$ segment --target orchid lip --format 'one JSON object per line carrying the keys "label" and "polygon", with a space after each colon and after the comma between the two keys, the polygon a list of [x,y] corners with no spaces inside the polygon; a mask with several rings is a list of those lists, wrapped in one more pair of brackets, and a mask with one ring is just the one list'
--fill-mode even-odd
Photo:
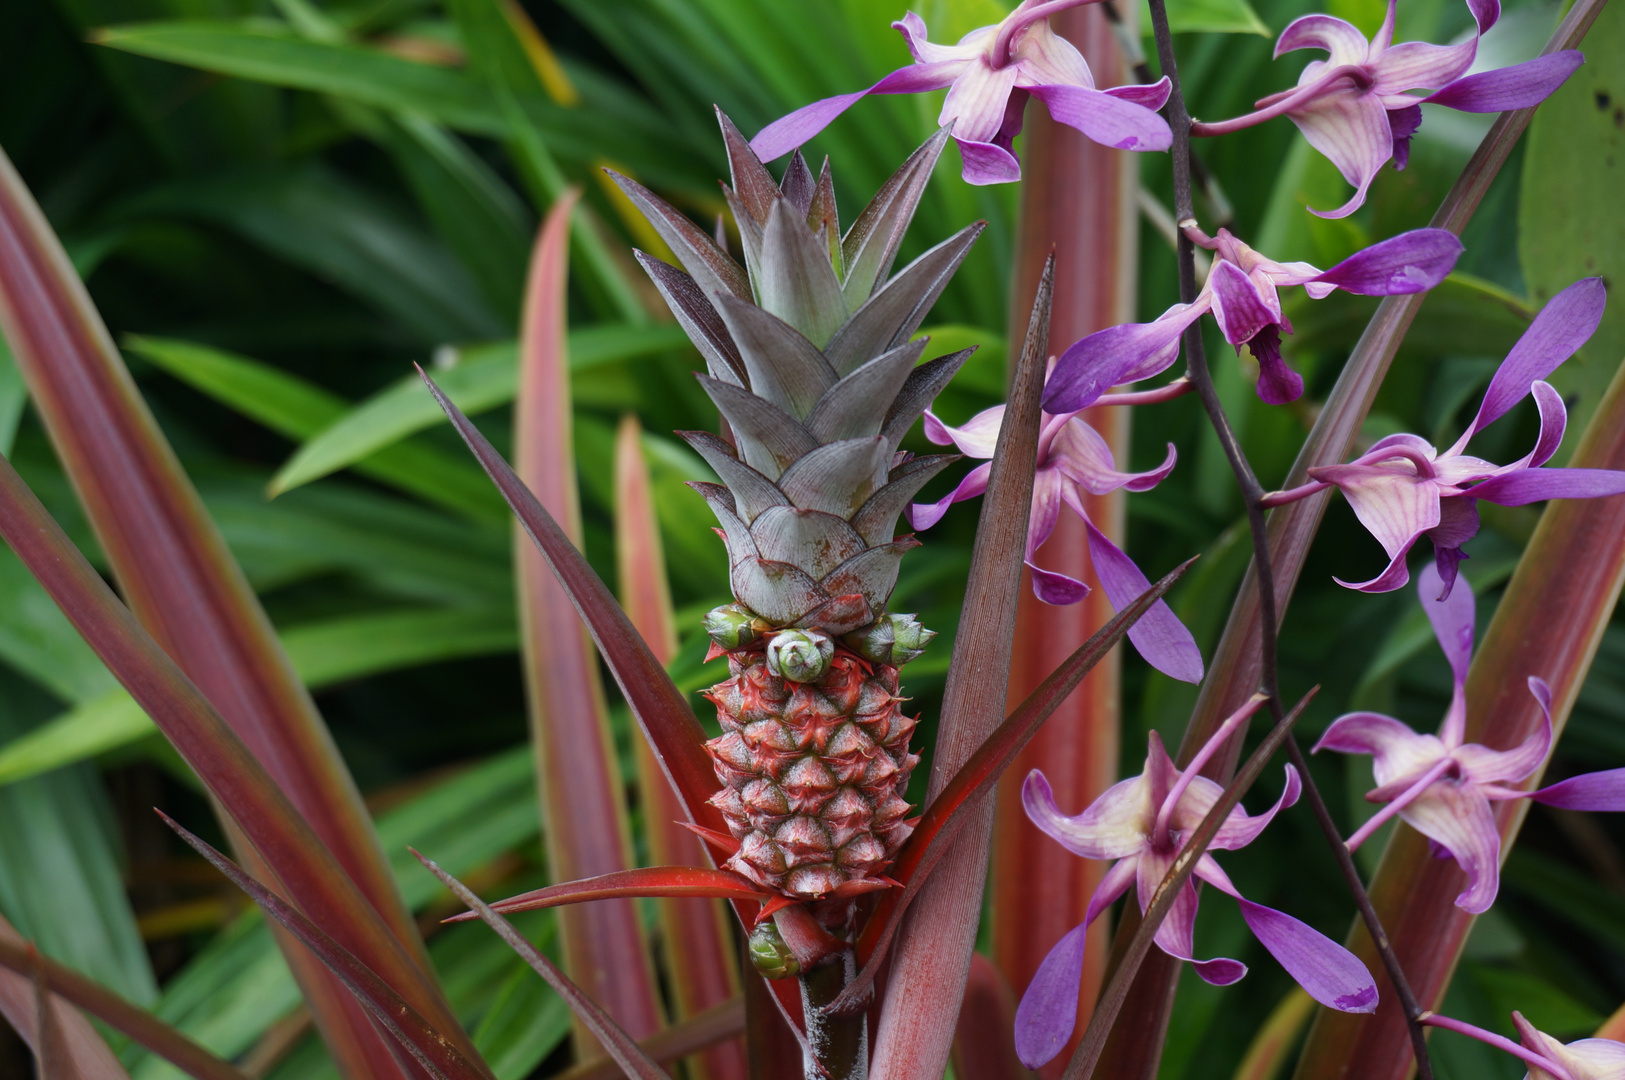
{"label": "orchid lip", "polygon": [[993,42],[990,53],[990,61],[995,70],[1003,69],[1013,63],[1012,47],[1017,36],[1030,25],[1057,13],[1095,0],[1048,0],[1023,11],[1013,12],[1002,24]]}
{"label": "orchid lip", "polygon": [[1457,766],[1455,760],[1447,755],[1428,769],[1404,791],[1390,801],[1345,841],[1345,847],[1351,852],[1355,850],[1386,822],[1421,795],[1432,784]]}

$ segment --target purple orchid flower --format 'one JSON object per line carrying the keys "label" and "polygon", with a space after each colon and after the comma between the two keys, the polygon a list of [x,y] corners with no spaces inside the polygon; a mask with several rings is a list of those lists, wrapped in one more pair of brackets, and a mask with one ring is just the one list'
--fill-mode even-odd
{"label": "purple orchid flower", "polygon": [[[1177,769],[1154,731],[1142,775],[1115,784],[1079,815],[1067,818],[1056,806],[1050,785],[1039,770],[1029,774],[1023,786],[1023,805],[1032,822],[1074,854],[1088,859],[1115,860],[1089,903],[1083,923],[1063,937],[1047,955],[1024,994],[1016,1015],[1016,1045],[1021,1062],[1035,1069],[1052,1059],[1066,1043],[1074,1028],[1087,929],[1095,918],[1133,885],[1142,911],[1172,866],[1183,843],[1224,792],[1220,784],[1199,775],[1200,770],[1266,699],[1258,694],[1224,722],[1184,771]],[[1211,854],[1203,853],[1193,875],[1236,899],[1252,933],[1313,998],[1331,1008],[1352,1012],[1374,1012],[1379,994],[1367,969],[1347,950],[1293,917],[1243,898]],[[1231,958],[1195,959],[1193,929],[1199,903],[1195,883],[1188,880],[1153,940],[1166,954],[1191,963],[1199,976],[1213,985],[1230,985],[1246,975],[1246,966]],[[1210,844],[1210,850],[1237,850],[1252,842],[1281,810],[1296,803],[1302,783],[1294,767],[1287,765],[1285,790],[1276,804],[1263,814],[1249,817],[1239,806],[1232,809]]]}
{"label": "purple orchid flower", "polygon": [[[1374,39],[1368,41],[1357,28],[1341,19],[1319,13],[1298,18],[1281,33],[1274,56],[1307,47],[1327,51],[1328,59],[1311,61],[1301,73],[1297,87],[1259,100],[1258,111],[1232,120],[1193,126],[1193,135],[1221,135],[1284,114],[1294,122],[1311,145],[1328,158],[1357,190],[1349,201],[1334,211],[1310,211],[1324,218],[1343,218],[1360,208],[1380,167],[1392,158],[1400,170],[1408,163],[1409,143],[1423,121],[1420,105],[1428,102],[1467,112],[1490,113],[1535,106],[1557,89],[1584,60],[1579,50],[1565,50],[1497,70],[1467,75],[1476,58],[1480,38],[1496,21],[1500,12],[1498,0],[1468,0],[1478,29],[1471,40],[1450,47],[1414,42],[1392,45],[1396,2],[1389,0],[1386,16]],[[1432,92],[1423,97],[1409,92],[1425,88]]]}
{"label": "purple orchid flower", "polygon": [[1518,1043],[1459,1020],[1427,1012],[1419,1020],[1423,1024],[1457,1032],[1518,1057],[1530,1067],[1525,1080],[1625,1080],[1625,1044],[1610,1039],[1588,1038],[1565,1044],[1535,1028],[1515,1010],[1511,1015],[1520,1036]]}
{"label": "purple orchid flower", "polygon": [[[1589,278],[1567,287],[1546,304],[1494,375],[1475,418],[1457,442],[1442,454],[1418,435],[1401,434],[1385,437],[1352,463],[1309,469],[1312,483],[1266,497],[1266,505],[1279,505],[1336,485],[1361,522],[1383,546],[1391,561],[1379,576],[1362,583],[1338,582],[1364,592],[1386,592],[1403,586],[1410,578],[1405,559],[1411,547],[1425,534],[1433,541],[1437,567],[1445,592],[1453,585],[1465,542],[1477,534],[1477,499],[1511,507],[1554,498],[1592,498],[1625,493],[1625,471],[1542,467],[1560,447],[1566,426],[1566,411],[1560,394],[1543,380],[1590,338],[1600,322],[1607,294],[1600,278]],[[1499,467],[1463,452],[1472,437],[1532,393],[1539,410],[1541,426],[1536,445],[1524,459]]]}
{"label": "purple orchid flower", "polygon": [[1498,751],[1464,741],[1466,714],[1466,684],[1474,641],[1475,601],[1470,588],[1460,586],[1444,593],[1437,568],[1429,564],[1418,574],[1418,594],[1453,672],[1453,698],[1437,735],[1421,735],[1394,718],[1371,712],[1348,713],[1333,722],[1313,749],[1372,755],[1376,786],[1365,799],[1387,804],[1348,839],[1346,846],[1353,851],[1395,814],[1431,840],[1437,851],[1452,856],[1468,877],[1467,887],[1456,897],[1456,905],[1476,915],[1490,908],[1498,891],[1500,839],[1491,802],[1525,798],[1568,809],[1614,811],[1625,810],[1625,768],[1586,774],[1532,792],[1511,787],[1536,773],[1545,762],[1553,741],[1550,689],[1542,679],[1529,677],[1529,689],[1544,718],[1541,729],[1510,750]]}
{"label": "purple orchid flower", "polygon": [[855,103],[869,94],[915,93],[949,88],[938,123],[952,126],[963,160],[963,178],[970,184],[985,185],[1020,180],[1020,165],[1011,148],[1022,127],[1025,103],[1030,95],[1040,98],[1056,121],[1073,127],[1095,142],[1119,149],[1145,151],[1168,149],[1172,139],[1168,123],[1156,114],[1169,96],[1171,85],[1167,77],[1154,84],[1097,89],[1086,61],[1073,45],[1050,30],[1048,15],[1094,0],[1024,0],[1002,22],[967,33],[954,47],[931,43],[922,17],[912,12],[891,25],[902,34],[915,63],[889,74],[868,89],[816,101],[768,125],[750,142],[753,150],[764,162],[775,159],[804,144]]}
{"label": "purple orchid flower", "polygon": [[[1079,492],[1102,495],[1121,488],[1139,493],[1151,489],[1171,472],[1178,458],[1171,442],[1164,463],[1145,473],[1119,472],[1105,439],[1075,413],[1053,415],[1043,414],[1025,555],[1036,596],[1048,604],[1063,605],[1080,602],[1090,591],[1085,583],[1035,564],[1037,550],[1054,531],[1063,502],[1082,518],[1088,527],[1091,560],[1112,605],[1121,609],[1149,587],[1149,581],[1130,558],[1089,521]],[[1171,677],[1192,683],[1201,681],[1205,665],[1193,637],[1164,601],[1159,601],[1128,631],[1132,644],[1150,664]],[[925,436],[938,445],[954,444],[965,456],[992,459],[1006,406],[1001,405],[980,412],[960,428],[945,424],[929,410],[925,414]],[[992,466],[989,459],[968,473],[954,491],[935,503],[915,504],[909,510],[913,527],[922,531],[941,519],[952,504],[984,494]]]}
{"label": "purple orchid flower", "polygon": [[1044,407],[1059,413],[1084,408],[1096,401],[1111,387],[1140,381],[1165,371],[1178,358],[1182,333],[1203,314],[1211,311],[1228,341],[1239,351],[1245,344],[1260,364],[1257,394],[1269,405],[1296,401],[1303,391],[1303,379],[1282,361],[1280,333],[1292,333],[1277,292],[1280,287],[1303,286],[1312,298],[1321,299],[1338,289],[1361,295],[1397,295],[1423,292],[1443,281],[1464,249],[1458,238],[1447,230],[1427,228],[1408,232],[1368,247],[1324,272],[1304,262],[1281,263],[1262,255],[1223,229],[1211,244],[1216,254],[1203,289],[1190,304],[1176,304],[1151,323],[1114,326],[1083,338],[1064,351],[1046,388]]}

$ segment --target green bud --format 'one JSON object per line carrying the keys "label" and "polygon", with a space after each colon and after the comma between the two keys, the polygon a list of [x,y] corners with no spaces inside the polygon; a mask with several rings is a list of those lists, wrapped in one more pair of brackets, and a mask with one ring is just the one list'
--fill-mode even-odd
{"label": "green bud", "polygon": [[792,977],[800,973],[800,965],[784,940],[771,918],[753,928],[748,938],[748,952],[754,967],[765,977],[773,979]]}
{"label": "green bud", "polygon": [[707,633],[722,649],[733,650],[745,646],[757,639],[761,631],[761,623],[754,614],[742,605],[733,603],[714,608],[705,616],[704,625]]}
{"label": "green bud", "polygon": [[808,683],[820,679],[827,671],[834,652],[834,643],[828,635],[816,630],[791,629],[778,632],[767,645],[766,660],[769,670],[774,674],[795,682]]}
{"label": "green bud", "polygon": [[929,642],[936,636],[936,632],[925,629],[912,615],[885,613],[867,627],[849,634],[843,638],[844,643],[855,652],[873,662],[900,666],[921,655]]}

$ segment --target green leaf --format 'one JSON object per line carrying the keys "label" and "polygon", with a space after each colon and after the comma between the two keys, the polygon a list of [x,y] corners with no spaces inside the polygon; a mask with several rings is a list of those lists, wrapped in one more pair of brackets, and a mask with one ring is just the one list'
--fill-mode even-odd
{"label": "green leaf", "polygon": [[[125,347],[201,392],[293,440],[302,442],[332,423],[351,408],[351,403],[324,389],[270,365],[201,345],[168,339],[132,336],[126,338]],[[403,441],[353,462],[356,472],[461,514],[481,520],[507,522],[507,508],[477,468],[458,457],[417,441]]]}
{"label": "green leaf", "polygon": [[0,455],[9,455],[27,398],[27,389],[4,338],[0,335]]}
{"label": "green leaf", "polygon": [[[1401,347],[1401,354],[1437,356],[1449,355],[1503,357],[1528,327],[1533,314],[1529,302],[1492,283],[1463,273],[1452,273],[1428,294]],[[1377,304],[1375,299],[1337,292],[1322,300],[1311,300],[1306,293],[1296,292],[1284,306],[1295,332],[1283,341],[1289,353],[1296,350],[1338,349],[1356,340]]]}
{"label": "green leaf", "polygon": [[509,974],[471,1037],[499,1080],[524,1080],[570,1032],[571,1016],[566,1003],[527,967],[516,967]]}
{"label": "green leaf", "polygon": [[[36,941],[43,952],[104,984],[131,1001],[147,1005],[157,997],[156,983],[122,882],[113,813],[97,774],[81,767],[0,789],[0,908],[23,935]],[[15,736],[27,730],[19,715],[27,692],[10,679],[0,681],[0,736]]]}
{"label": "green leaf", "polygon": [[[1533,306],[1543,305],[1550,297],[1582,277],[1600,275],[1612,285],[1625,280],[1625,209],[1619,194],[1625,183],[1625,38],[1625,8],[1605,5],[1583,42],[1586,63],[1536,111],[1526,139],[1518,222],[1519,254]],[[1571,400],[1567,451],[1584,428],[1625,353],[1625,304],[1613,297],[1600,327],[1583,351],[1552,374],[1549,381]]]}
{"label": "green leaf", "polygon": [[378,194],[315,162],[303,165],[223,174],[164,185],[129,204],[130,213],[200,220],[227,227],[288,262],[333,283],[398,320],[427,344],[503,337],[512,327],[491,310],[466,270],[437,239],[387,207]]}
{"label": "green leaf", "polygon": [[[1172,0],[1167,6],[1170,29],[1175,33],[1227,33],[1250,34],[1270,37],[1274,34],[1245,0]],[[1151,24],[1148,5],[1142,4],[1139,23],[1143,36],[1151,37]]]}
{"label": "green leaf", "polygon": [[[415,375],[406,377],[369,398],[301,447],[271,481],[271,491],[278,494],[320,478],[413,433],[443,422],[443,415]],[[517,388],[516,344],[506,343],[464,351],[457,366],[435,373],[438,384],[467,412],[481,412],[513,401]],[[571,332],[568,340],[572,372],[688,346],[687,338],[677,326],[665,324],[645,326],[605,326]]]}
{"label": "green leaf", "polygon": [[[518,640],[512,612],[506,608],[497,610],[422,609],[342,618],[289,629],[280,636],[296,670],[309,688],[318,689],[342,681],[420,664],[514,650]],[[115,690],[85,702],[0,747],[0,784],[11,783],[86,759],[154,734],[156,730],[149,718],[123,690]]]}
{"label": "green leaf", "polygon": [[67,702],[81,702],[98,696],[116,687],[116,681],[34,578],[10,550],[0,546],[0,595],[6,598],[0,606],[0,658]]}
{"label": "green leaf", "polygon": [[460,257],[497,313],[510,323],[517,319],[526,270],[530,237],[535,224],[529,212],[503,180],[456,135],[419,115],[405,114],[384,122],[384,141],[440,237]]}

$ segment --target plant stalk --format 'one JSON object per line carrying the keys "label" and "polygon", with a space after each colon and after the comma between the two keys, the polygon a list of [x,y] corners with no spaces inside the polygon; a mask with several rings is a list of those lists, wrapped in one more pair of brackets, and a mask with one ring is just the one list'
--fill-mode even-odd
{"label": "plant stalk", "polygon": [[[1279,622],[1264,500],[1264,492],[1229,422],[1212,381],[1203,346],[1201,323],[1197,320],[1186,329],[1183,340],[1189,377],[1211,422],[1243,496],[1254,552],[1253,558],[1260,615],[1260,691],[1268,696],[1268,708],[1278,722],[1284,714],[1279,692],[1277,642]],[[1406,979],[1350,854],[1315,782],[1294,736],[1284,741],[1290,760],[1301,776],[1307,801],[1342,873],[1404,1009],[1420,1080],[1433,1080],[1419,1005]],[[1183,226],[1195,223],[1190,166],[1191,119],[1184,102],[1164,0],[1150,0],[1150,11],[1161,68],[1172,84],[1166,113],[1173,135],[1171,149],[1176,223],[1181,226],[1176,244],[1181,301],[1188,303],[1196,298],[1195,245]]]}
{"label": "plant stalk", "polygon": [[806,1061],[806,1080],[868,1080],[868,1029],[866,1012],[861,1011],[845,1016],[837,1016],[825,1011],[857,973],[855,953],[847,948],[832,962],[822,964],[799,977],[809,1045],[817,1058]]}

